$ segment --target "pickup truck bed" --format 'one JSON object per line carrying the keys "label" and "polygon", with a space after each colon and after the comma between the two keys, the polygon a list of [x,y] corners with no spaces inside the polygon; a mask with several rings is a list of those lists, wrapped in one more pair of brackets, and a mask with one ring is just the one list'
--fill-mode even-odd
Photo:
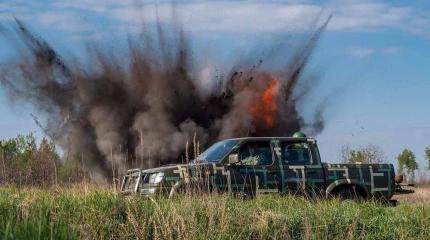
{"label": "pickup truck bed", "polygon": [[339,186],[349,186],[353,185],[358,187],[358,191],[362,191],[361,194],[367,197],[384,198],[390,199],[395,191],[394,172],[393,164],[323,164],[326,180],[326,193],[334,193],[333,191]]}

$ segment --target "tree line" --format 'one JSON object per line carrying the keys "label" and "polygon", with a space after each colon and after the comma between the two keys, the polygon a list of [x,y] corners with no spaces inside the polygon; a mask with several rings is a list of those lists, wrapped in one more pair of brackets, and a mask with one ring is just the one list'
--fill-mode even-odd
{"label": "tree line", "polygon": [[79,182],[86,178],[88,174],[78,160],[71,159],[67,161],[62,161],[59,153],[56,148],[54,143],[46,138],[42,138],[39,144],[32,133],[25,135],[20,135],[14,138],[0,141],[0,184],[14,184],[20,186],[27,186],[31,185],[46,186]]}
{"label": "tree line", "polygon": [[[379,146],[375,145],[370,145],[362,146],[356,149],[352,149],[349,145],[344,145],[341,150],[341,161],[344,163],[361,163],[365,164],[374,163],[387,163],[387,158],[384,152]],[[404,149],[396,158],[398,166],[397,174],[402,174],[406,175],[413,181],[415,177],[415,173],[419,166],[418,165],[415,154],[409,149]],[[424,149],[424,153],[427,163],[427,169],[430,170],[430,146]]]}
{"label": "tree line", "polygon": [[[62,184],[67,184],[84,181],[91,178],[91,174],[85,168],[79,159],[61,159],[60,155],[54,143],[46,138],[42,138],[39,144],[32,133],[25,135],[18,135],[17,137],[4,140],[0,140],[0,184],[15,184],[19,186],[26,186],[31,185],[46,186]],[[368,145],[359,147],[355,150],[346,144],[341,150],[341,163],[361,163],[365,164],[370,163],[387,163],[387,157],[381,148],[376,145]],[[397,157],[398,169],[396,174],[404,174],[413,180],[415,176],[415,172],[418,168],[415,154],[410,149],[404,149]],[[430,170],[430,146],[423,151],[428,164],[427,168]]]}

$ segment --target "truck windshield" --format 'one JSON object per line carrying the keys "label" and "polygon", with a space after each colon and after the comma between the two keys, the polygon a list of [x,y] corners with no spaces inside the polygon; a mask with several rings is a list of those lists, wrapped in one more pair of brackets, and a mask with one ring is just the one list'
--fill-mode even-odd
{"label": "truck windshield", "polygon": [[203,161],[213,162],[217,162],[221,160],[233,147],[237,145],[238,141],[239,140],[223,140],[225,141],[218,142],[213,145],[201,154],[198,156],[198,160]]}

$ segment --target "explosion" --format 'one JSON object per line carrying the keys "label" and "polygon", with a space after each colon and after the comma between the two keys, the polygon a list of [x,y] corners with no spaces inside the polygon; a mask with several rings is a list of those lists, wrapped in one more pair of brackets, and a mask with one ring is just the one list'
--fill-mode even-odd
{"label": "explosion", "polygon": [[[314,119],[306,121],[298,109],[298,103],[303,103],[307,93],[313,85],[315,79],[304,76],[303,71],[320,36],[329,20],[312,32],[307,40],[286,52],[278,51],[284,60],[275,67],[264,62],[274,56],[243,61],[227,70],[224,77],[213,77],[214,86],[209,92],[201,90],[202,80],[198,76],[195,62],[191,57],[188,41],[182,29],[164,28],[158,23],[154,34],[146,31],[137,36],[129,36],[126,60],[123,51],[120,55],[93,45],[88,47],[88,59],[64,58],[45,41],[31,32],[22,22],[16,19],[16,25],[10,28],[2,27],[2,34],[16,46],[16,57],[0,67],[0,84],[9,91],[11,98],[32,103],[47,120],[42,129],[64,150],[65,160],[76,159],[83,161],[88,169],[105,177],[111,174],[111,161],[121,171],[133,167],[153,167],[158,164],[179,162],[187,142],[198,139],[200,147],[205,147],[220,139],[248,136],[289,136],[294,132],[302,129],[317,134],[323,129],[322,108],[316,109]],[[248,67],[244,62],[256,62]]]}
{"label": "explosion", "polygon": [[278,91],[278,79],[270,79],[267,86],[257,98],[253,102],[248,111],[252,114],[252,119],[255,125],[263,124],[263,126],[269,129],[274,127],[275,123],[275,115],[278,109],[277,103]]}

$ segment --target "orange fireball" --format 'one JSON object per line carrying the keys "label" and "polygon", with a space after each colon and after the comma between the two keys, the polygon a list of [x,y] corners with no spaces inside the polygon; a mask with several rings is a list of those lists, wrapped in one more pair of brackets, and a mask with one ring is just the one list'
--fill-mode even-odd
{"label": "orange fireball", "polygon": [[267,128],[271,128],[274,126],[276,113],[278,109],[278,104],[277,100],[279,87],[277,86],[279,85],[278,80],[273,78],[268,82],[267,87],[263,90],[258,98],[253,101],[249,109],[249,111],[255,124],[263,124],[263,127]]}

